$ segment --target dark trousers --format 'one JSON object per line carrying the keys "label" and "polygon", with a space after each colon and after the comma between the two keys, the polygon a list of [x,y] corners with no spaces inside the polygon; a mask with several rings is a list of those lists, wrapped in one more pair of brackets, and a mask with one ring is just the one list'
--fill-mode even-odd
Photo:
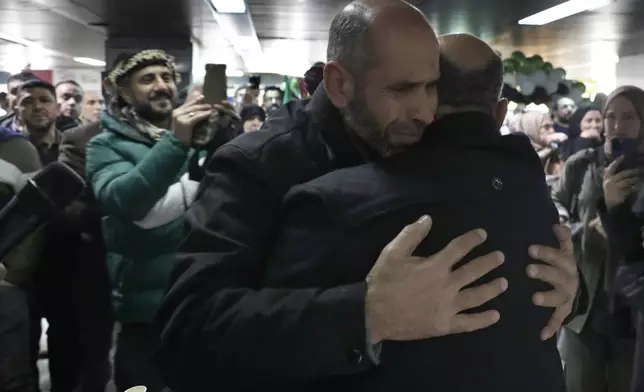
{"label": "dark trousers", "polygon": [[564,326],[561,330],[560,348],[563,361],[568,392],[629,392],[633,367],[635,339],[631,338],[622,338],[599,334],[595,332],[590,328],[585,328],[581,334],[577,334]]}
{"label": "dark trousers", "polygon": [[49,365],[51,384],[51,392],[103,392],[111,376],[111,366],[109,360],[109,352],[111,347],[113,322],[110,300],[110,289],[104,257],[104,253],[101,246],[83,241],[66,242],[68,250],[65,261],[58,256],[48,260],[40,266],[35,278],[34,319],[32,323],[32,338],[35,343],[32,348],[32,355],[37,356],[38,342],[41,333],[40,318],[45,317],[49,324],[47,335]]}
{"label": "dark trousers", "polygon": [[631,392],[644,392],[644,311],[638,311],[637,330],[637,337],[636,350],[633,373],[633,378]]}
{"label": "dark trousers", "polygon": [[129,388],[136,386],[146,386],[148,392],[156,392],[167,391],[163,378],[155,362],[155,356],[158,349],[159,341],[158,331],[149,323],[129,323],[121,324],[117,339],[114,363],[114,379],[118,392],[123,392]]}
{"label": "dark trousers", "polygon": [[0,283],[0,391],[7,392],[33,392],[37,390],[36,381],[32,372],[29,349],[29,316],[27,299],[25,294],[21,288],[7,286]]}

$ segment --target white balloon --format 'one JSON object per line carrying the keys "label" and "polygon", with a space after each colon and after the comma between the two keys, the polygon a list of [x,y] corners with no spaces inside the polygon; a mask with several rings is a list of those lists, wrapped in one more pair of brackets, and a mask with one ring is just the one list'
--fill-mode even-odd
{"label": "white balloon", "polygon": [[532,76],[532,80],[535,84],[537,86],[545,86],[546,83],[548,79],[548,75],[542,70],[537,70]]}
{"label": "white balloon", "polygon": [[532,81],[528,80],[527,80],[523,82],[525,83],[520,84],[521,93],[526,96],[531,95],[534,91],[536,86],[535,85]]}
{"label": "white balloon", "polygon": [[514,88],[517,86],[517,76],[513,73],[505,73],[503,76],[503,80],[504,84],[506,84],[511,87]]}
{"label": "white balloon", "polygon": [[553,94],[557,92],[559,86],[559,82],[555,81],[548,80],[545,86],[546,89],[548,94]]}
{"label": "white balloon", "polygon": [[551,81],[557,81],[557,82],[561,81],[565,78],[565,74],[563,71],[559,70],[553,70],[549,73],[548,78]]}
{"label": "white balloon", "polygon": [[577,103],[579,103],[582,99],[582,95],[583,95],[582,91],[576,88],[572,88],[570,92],[569,97],[570,98]]}

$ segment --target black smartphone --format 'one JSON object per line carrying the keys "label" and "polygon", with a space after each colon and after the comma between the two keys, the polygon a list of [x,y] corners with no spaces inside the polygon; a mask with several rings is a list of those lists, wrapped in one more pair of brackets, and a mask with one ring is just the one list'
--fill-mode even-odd
{"label": "black smartphone", "polygon": [[227,90],[226,64],[208,64],[205,66],[206,70],[206,74],[203,89],[203,93],[206,103],[213,104],[218,104],[228,99]]}
{"label": "black smartphone", "polygon": [[[206,64],[206,74],[203,89],[203,93],[205,102],[212,105],[221,103],[227,100],[227,89],[226,64]],[[216,125],[219,113],[215,112],[210,118],[204,120],[195,126],[193,133],[192,145],[196,147],[202,147],[210,143],[214,138],[217,131]]]}
{"label": "black smartphone", "polygon": [[612,156],[613,161],[623,156],[623,160],[619,166],[618,171],[633,169],[638,167],[638,151],[639,145],[638,141],[634,139],[618,138],[614,138],[611,140]]}

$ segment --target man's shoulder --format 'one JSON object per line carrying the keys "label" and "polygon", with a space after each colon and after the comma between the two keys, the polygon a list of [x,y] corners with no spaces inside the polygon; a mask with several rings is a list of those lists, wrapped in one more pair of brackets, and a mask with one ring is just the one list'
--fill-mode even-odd
{"label": "man's shoulder", "polygon": [[0,117],[0,127],[10,127],[13,123],[15,118],[15,114],[14,112],[10,112],[10,113],[3,115],[5,116]]}
{"label": "man's shoulder", "polygon": [[101,126],[99,121],[95,121],[89,123],[83,124],[68,130],[63,133],[63,137],[67,139],[72,139],[79,138],[84,135],[87,136],[92,137],[98,134],[101,130]]}
{"label": "man's shoulder", "polygon": [[335,205],[340,210],[351,209],[368,201],[374,202],[385,196],[390,196],[396,193],[396,189],[392,189],[391,184],[397,179],[376,163],[365,163],[365,164],[333,171],[291,188],[285,200],[286,201],[304,194],[314,193]]}
{"label": "man's shoulder", "polygon": [[282,194],[295,185],[320,175],[324,170],[323,168],[330,158],[320,135],[311,126],[311,116],[305,102],[295,101],[285,105],[268,119],[260,130],[243,134],[229,142],[217,150],[210,161],[208,170],[218,171],[233,167],[261,180],[278,194]]}
{"label": "man's shoulder", "polygon": [[96,121],[75,127],[70,129],[66,131],[62,134],[62,144],[69,144],[79,146],[84,146],[87,142],[100,133],[100,122]]}

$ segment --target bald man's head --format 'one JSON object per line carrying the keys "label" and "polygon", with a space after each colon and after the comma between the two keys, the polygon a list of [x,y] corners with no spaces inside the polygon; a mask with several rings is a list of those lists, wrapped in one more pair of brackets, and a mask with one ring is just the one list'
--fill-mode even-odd
{"label": "bald man's head", "polygon": [[347,5],[333,20],[330,28],[327,52],[327,60],[339,62],[352,73],[358,74],[376,65],[378,60],[376,52],[376,48],[379,42],[378,37],[390,35],[396,30],[423,27],[433,32],[425,16],[415,7],[405,1],[399,0],[358,0]]}
{"label": "bald man's head", "polygon": [[490,112],[495,110],[500,98],[503,84],[503,65],[502,60],[498,53],[482,40],[470,34],[448,34],[439,37],[441,78],[438,85],[439,95],[439,105],[455,109],[464,108],[476,108]]}
{"label": "bald man's head", "polygon": [[388,155],[420,140],[426,127],[433,121],[437,104],[436,84],[439,77],[439,47],[436,35],[426,18],[417,8],[402,0],[363,0],[352,2],[335,17],[331,25],[327,53],[328,61],[324,69],[323,83],[328,97],[332,103],[343,115],[347,128],[355,133],[371,147],[382,155]]}

